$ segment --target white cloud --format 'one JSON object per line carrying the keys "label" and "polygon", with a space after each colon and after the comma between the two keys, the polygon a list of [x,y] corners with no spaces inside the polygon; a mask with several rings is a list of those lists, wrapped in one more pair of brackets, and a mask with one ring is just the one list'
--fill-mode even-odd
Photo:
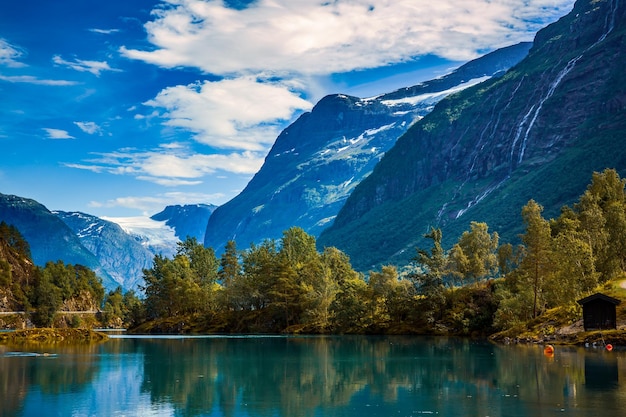
{"label": "white cloud", "polygon": [[184,86],[169,87],[160,92],[156,97],[144,104],[149,106],[166,109],[162,116],[167,118],[166,125],[187,129],[195,134],[195,139],[200,142],[218,148],[264,151],[277,137],[282,122],[289,120],[296,111],[310,109],[313,105],[289,90],[290,86],[283,83],[263,83],[252,76],[213,82],[208,81]]}
{"label": "white cloud", "polygon": [[119,72],[119,69],[111,68],[106,61],[96,61],[75,59],[74,61],[69,61],[65,60],[58,55],[54,55],[53,58],[53,62],[58,65],[68,67],[77,71],[82,72],[88,72],[98,76],[104,71],[112,71]]}
{"label": "white cloud", "polygon": [[25,54],[19,48],[10,44],[4,39],[0,38],[0,65],[14,68],[26,66],[17,60]]}
{"label": "white cloud", "polygon": [[28,75],[14,76],[6,76],[0,75],[0,80],[13,83],[24,83],[37,85],[58,86],[71,86],[79,84],[75,81],[59,80],[42,79],[32,76]]}
{"label": "white cloud", "polygon": [[148,176],[137,176],[136,179],[144,181],[152,182],[156,184],[168,187],[187,186],[199,185],[202,184],[202,181],[198,180],[193,181],[187,180],[167,178],[154,177]]}
{"label": "white cloud", "polygon": [[74,137],[70,135],[67,131],[59,129],[49,128],[43,128],[43,130],[47,133],[47,137],[50,139],[75,139]]}
{"label": "white cloud", "polygon": [[96,134],[102,135],[102,128],[99,126],[94,122],[75,122],[73,123],[77,126],[84,132],[91,135]]}
{"label": "white cloud", "polygon": [[254,174],[260,167],[260,158],[256,155],[250,152],[245,152],[225,155],[219,154],[203,155],[205,154],[178,155],[170,153],[151,153],[143,154],[138,162],[142,172],[154,177],[194,178],[198,178],[204,175],[214,173],[217,169],[240,174]]}
{"label": "white cloud", "polygon": [[197,185],[201,183],[203,177],[220,172],[226,172],[243,175],[252,175],[259,170],[263,162],[264,154],[250,151],[226,154],[205,154],[193,153],[187,148],[179,145],[173,146],[167,145],[157,149],[146,151],[141,151],[134,149],[124,149],[114,152],[97,154],[97,157],[78,163],[65,163],[66,167],[85,170],[100,173],[104,172],[116,175],[130,175],[140,180],[152,182],[164,186]]}
{"label": "white cloud", "polygon": [[109,34],[116,33],[120,31],[119,29],[106,29],[92,28],[88,30],[95,33],[96,33],[108,35]]}
{"label": "white cloud", "polygon": [[105,171],[105,170],[102,166],[83,164],[67,163],[63,165],[69,168],[79,169],[89,171],[96,173],[101,173]]}
{"label": "white cloud", "polygon": [[359,0],[326,2],[306,0],[260,0],[243,10],[229,9],[219,0],[167,0],[169,7],[153,10],[155,19],[145,24],[149,40],[156,48],[152,50],[120,49],[125,56],[169,68],[182,66],[195,67],[209,73],[225,75],[266,71],[320,75],[381,66],[405,61],[421,55],[433,54],[452,60],[467,60],[477,57],[479,52],[531,39],[538,29],[568,12],[574,4],[573,0],[451,0],[444,1],[386,0]]}

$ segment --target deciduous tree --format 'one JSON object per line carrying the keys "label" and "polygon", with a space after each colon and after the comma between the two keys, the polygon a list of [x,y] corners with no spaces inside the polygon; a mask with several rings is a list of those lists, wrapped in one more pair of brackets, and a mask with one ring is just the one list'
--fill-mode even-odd
{"label": "deciduous tree", "polygon": [[544,303],[543,294],[544,285],[550,274],[554,273],[554,269],[550,223],[542,217],[543,207],[533,200],[530,200],[522,209],[522,215],[523,221],[526,227],[526,232],[521,237],[526,249],[525,255],[521,262],[519,269],[519,273],[526,278],[533,295],[533,311],[532,316],[536,317],[541,311]]}
{"label": "deciduous tree", "polygon": [[581,227],[592,249],[597,271],[601,273],[601,280],[605,281],[612,278],[625,269],[626,259],[626,215],[625,190],[626,180],[620,178],[615,169],[608,169],[600,173],[594,173],[590,184],[574,208],[581,223]]}
{"label": "deciduous tree", "polygon": [[497,272],[498,265],[496,251],[498,247],[499,238],[497,233],[490,234],[486,223],[475,222],[471,222],[470,227],[470,231],[463,232],[458,242],[458,246],[461,250],[465,258],[462,264],[463,271],[459,271],[465,276],[467,280],[477,281],[489,277],[494,276]]}

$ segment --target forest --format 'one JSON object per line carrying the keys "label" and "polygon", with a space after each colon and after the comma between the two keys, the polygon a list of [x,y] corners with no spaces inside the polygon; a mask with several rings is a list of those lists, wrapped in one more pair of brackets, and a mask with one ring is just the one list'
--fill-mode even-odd
{"label": "forest", "polygon": [[[575,204],[563,207],[557,219],[543,219],[541,205],[532,199],[520,210],[525,232],[520,235],[518,244],[500,243],[497,232],[490,232],[487,223],[471,222],[451,248],[443,249],[441,229],[433,228],[426,234],[431,247],[416,248],[412,264],[402,269],[389,265],[365,274],[355,271],[344,253],[332,247],[317,251],[315,238],[296,226],[286,230],[280,240],[267,240],[240,251],[231,240],[221,257],[192,238],[179,242],[174,258],[155,256],[152,268],[144,270],[143,293],[124,292],[119,288],[106,294],[94,273],[83,267],[50,262],[44,268],[34,267],[28,278],[14,278],[7,260],[0,255],[0,292],[11,293],[21,308],[32,311],[34,324],[42,326],[51,325],[56,311],[77,308],[98,310],[100,325],[129,328],[139,332],[198,333],[406,334],[429,334],[486,335],[527,322],[556,307],[561,307],[573,322],[581,317],[577,300],[598,290],[598,286],[624,274],[626,266],[626,183],[613,168],[592,175],[591,182]],[[0,239],[14,252],[28,259],[28,246],[13,227],[3,224],[0,228]]]}
{"label": "forest", "polygon": [[[55,316],[59,310],[72,311],[98,311],[106,294],[101,281],[91,269],[80,265],[65,264],[61,261],[54,262],[50,261],[43,267],[38,267],[33,264],[30,253],[30,247],[16,228],[2,221],[0,225],[0,311],[23,311],[33,313],[30,317],[33,324],[39,327],[47,327],[53,324]],[[76,315],[71,325],[77,327],[81,325],[80,316]]]}

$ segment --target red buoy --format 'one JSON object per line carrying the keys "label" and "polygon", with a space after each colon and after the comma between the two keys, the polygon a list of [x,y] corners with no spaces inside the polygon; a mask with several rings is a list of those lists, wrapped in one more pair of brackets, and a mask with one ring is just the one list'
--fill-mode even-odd
{"label": "red buoy", "polygon": [[551,345],[546,345],[544,349],[544,354],[547,356],[552,356],[554,353],[554,347]]}
{"label": "red buoy", "polygon": [[613,348],[612,344],[607,344],[606,346],[606,350],[610,352],[611,350],[612,352]]}

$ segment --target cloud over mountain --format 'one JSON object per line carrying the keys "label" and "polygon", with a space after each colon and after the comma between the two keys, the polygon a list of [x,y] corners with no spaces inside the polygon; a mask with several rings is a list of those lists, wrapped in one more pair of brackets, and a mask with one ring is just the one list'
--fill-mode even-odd
{"label": "cloud over mountain", "polygon": [[[286,123],[298,112],[311,109],[313,101],[326,93],[328,78],[333,75],[409,62],[429,54],[456,61],[473,59],[488,50],[530,39],[542,25],[559,17],[573,4],[571,0],[536,0],[524,2],[505,0],[452,0],[444,2],[386,1],[354,1],[314,2],[306,0],[263,0],[251,2],[246,7],[232,8],[224,1],[186,0],[169,0],[152,11],[152,19],[144,24],[151,47],[142,49],[122,46],[119,51],[123,56],[169,69],[192,68],[205,73],[208,79],[185,85],[176,85],[165,88],[143,104],[155,110],[150,117],[158,117],[164,126],[191,133],[193,139],[214,149],[232,149],[254,153],[254,157],[261,160]],[[236,157],[229,166],[220,166],[225,170],[237,169],[241,154],[233,153],[228,158]],[[193,161],[168,155],[167,159],[176,167]],[[214,155],[199,155],[195,160],[210,159],[209,168],[218,163]],[[162,185],[171,180],[160,179]],[[142,177],[151,181],[152,176]]]}
{"label": "cloud over mountain", "polygon": [[312,105],[291,91],[284,83],[261,81],[251,77],[244,77],[230,80],[199,82],[185,86],[181,85],[165,88],[152,100],[144,104],[164,110],[160,116],[166,118],[165,124],[189,130],[194,133],[194,138],[199,142],[216,148],[237,149],[251,151],[265,151],[268,146],[272,144],[279,132],[281,125],[277,122],[289,120],[295,111],[311,109]]}

